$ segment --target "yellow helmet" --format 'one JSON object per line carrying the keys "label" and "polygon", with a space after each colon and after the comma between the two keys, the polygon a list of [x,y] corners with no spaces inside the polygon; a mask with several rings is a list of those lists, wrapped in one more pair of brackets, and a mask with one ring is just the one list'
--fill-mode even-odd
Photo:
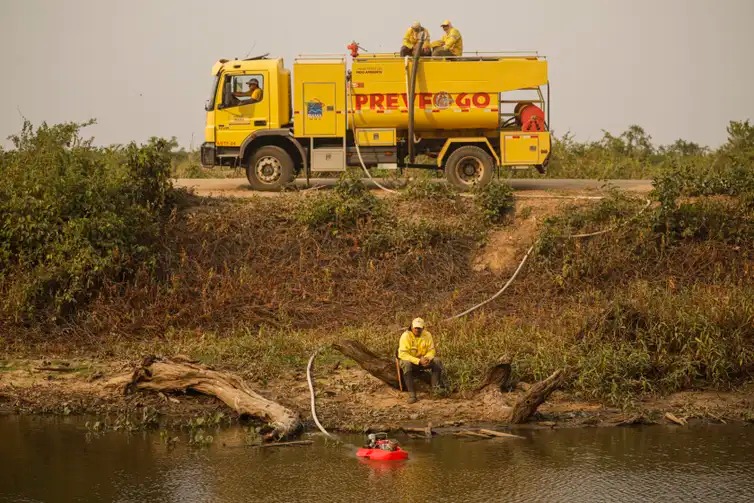
{"label": "yellow helmet", "polygon": [[443,21],[440,26],[442,27],[451,26],[451,22],[447,19]]}
{"label": "yellow helmet", "polygon": [[424,320],[421,318],[415,318],[412,322],[412,328],[424,328]]}

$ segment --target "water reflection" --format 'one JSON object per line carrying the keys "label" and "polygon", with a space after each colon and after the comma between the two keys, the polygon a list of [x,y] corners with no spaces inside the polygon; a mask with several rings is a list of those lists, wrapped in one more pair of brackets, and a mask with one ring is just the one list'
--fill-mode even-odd
{"label": "water reflection", "polygon": [[[198,451],[185,445],[185,437],[175,449],[165,445],[156,433],[123,434],[117,431],[89,437],[81,421],[34,418],[0,417],[0,501],[115,501],[119,502],[174,501],[372,501],[642,501],[754,501],[754,428],[726,426],[695,428],[664,427],[538,431],[525,432],[526,440],[499,439],[482,441],[441,438],[430,441],[399,439],[411,455],[407,461],[379,462],[356,458],[354,452],[317,440],[313,447],[256,449],[245,446],[241,428],[215,432],[215,445]],[[352,437],[353,443],[361,443],[362,438]]]}

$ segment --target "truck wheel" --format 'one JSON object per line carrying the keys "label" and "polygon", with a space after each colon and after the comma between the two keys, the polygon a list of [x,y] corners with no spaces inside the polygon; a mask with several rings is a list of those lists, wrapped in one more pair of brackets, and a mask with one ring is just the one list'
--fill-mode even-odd
{"label": "truck wheel", "polygon": [[445,169],[447,179],[449,183],[462,191],[469,191],[475,186],[482,187],[486,186],[492,179],[494,167],[494,159],[483,149],[476,146],[462,146],[454,151],[447,159]]}
{"label": "truck wheel", "polygon": [[246,169],[248,182],[254,190],[267,191],[271,191],[278,190],[295,178],[293,159],[284,149],[276,146],[265,146],[256,151],[250,158],[249,162]]}

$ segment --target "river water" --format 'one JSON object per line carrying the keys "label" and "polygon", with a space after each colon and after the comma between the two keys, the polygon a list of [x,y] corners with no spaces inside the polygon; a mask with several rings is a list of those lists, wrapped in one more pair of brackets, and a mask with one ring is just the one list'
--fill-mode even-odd
{"label": "river water", "polygon": [[[88,433],[83,420],[8,416],[0,418],[0,502],[230,502],[263,501],[280,502],[313,501],[347,502],[356,501],[414,502],[433,501],[474,502],[499,501],[566,502],[754,502],[754,427],[739,426],[604,428],[522,431],[523,439],[466,440],[444,436],[430,440],[399,439],[411,458],[402,462],[364,462],[347,450],[315,437],[313,446],[256,449],[245,445],[246,434],[240,427],[211,432],[215,441],[207,448],[187,446],[187,433],[179,433],[179,443],[169,448],[158,432],[126,433],[122,432]],[[358,435],[348,439],[360,443]]]}

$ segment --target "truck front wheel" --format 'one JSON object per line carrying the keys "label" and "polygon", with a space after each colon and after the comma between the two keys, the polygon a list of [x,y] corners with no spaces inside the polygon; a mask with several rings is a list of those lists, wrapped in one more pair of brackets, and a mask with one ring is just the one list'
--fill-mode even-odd
{"label": "truck front wheel", "polygon": [[494,167],[494,159],[483,149],[476,146],[463,146],[455,150],[448,158],[445,167],[446,177],[449,183],[462,191],[469,191],[475,186],[483,187],[487,185],[492,179]]}
{"label": "truck front wheel", "polygon": [[282,148],[275,146],[266,146],[257,150],[250,158],[246,169],[248,182],[254,190],[267,191],[271,191],[278,190],[295,179],[294,162],[290,155]]}

